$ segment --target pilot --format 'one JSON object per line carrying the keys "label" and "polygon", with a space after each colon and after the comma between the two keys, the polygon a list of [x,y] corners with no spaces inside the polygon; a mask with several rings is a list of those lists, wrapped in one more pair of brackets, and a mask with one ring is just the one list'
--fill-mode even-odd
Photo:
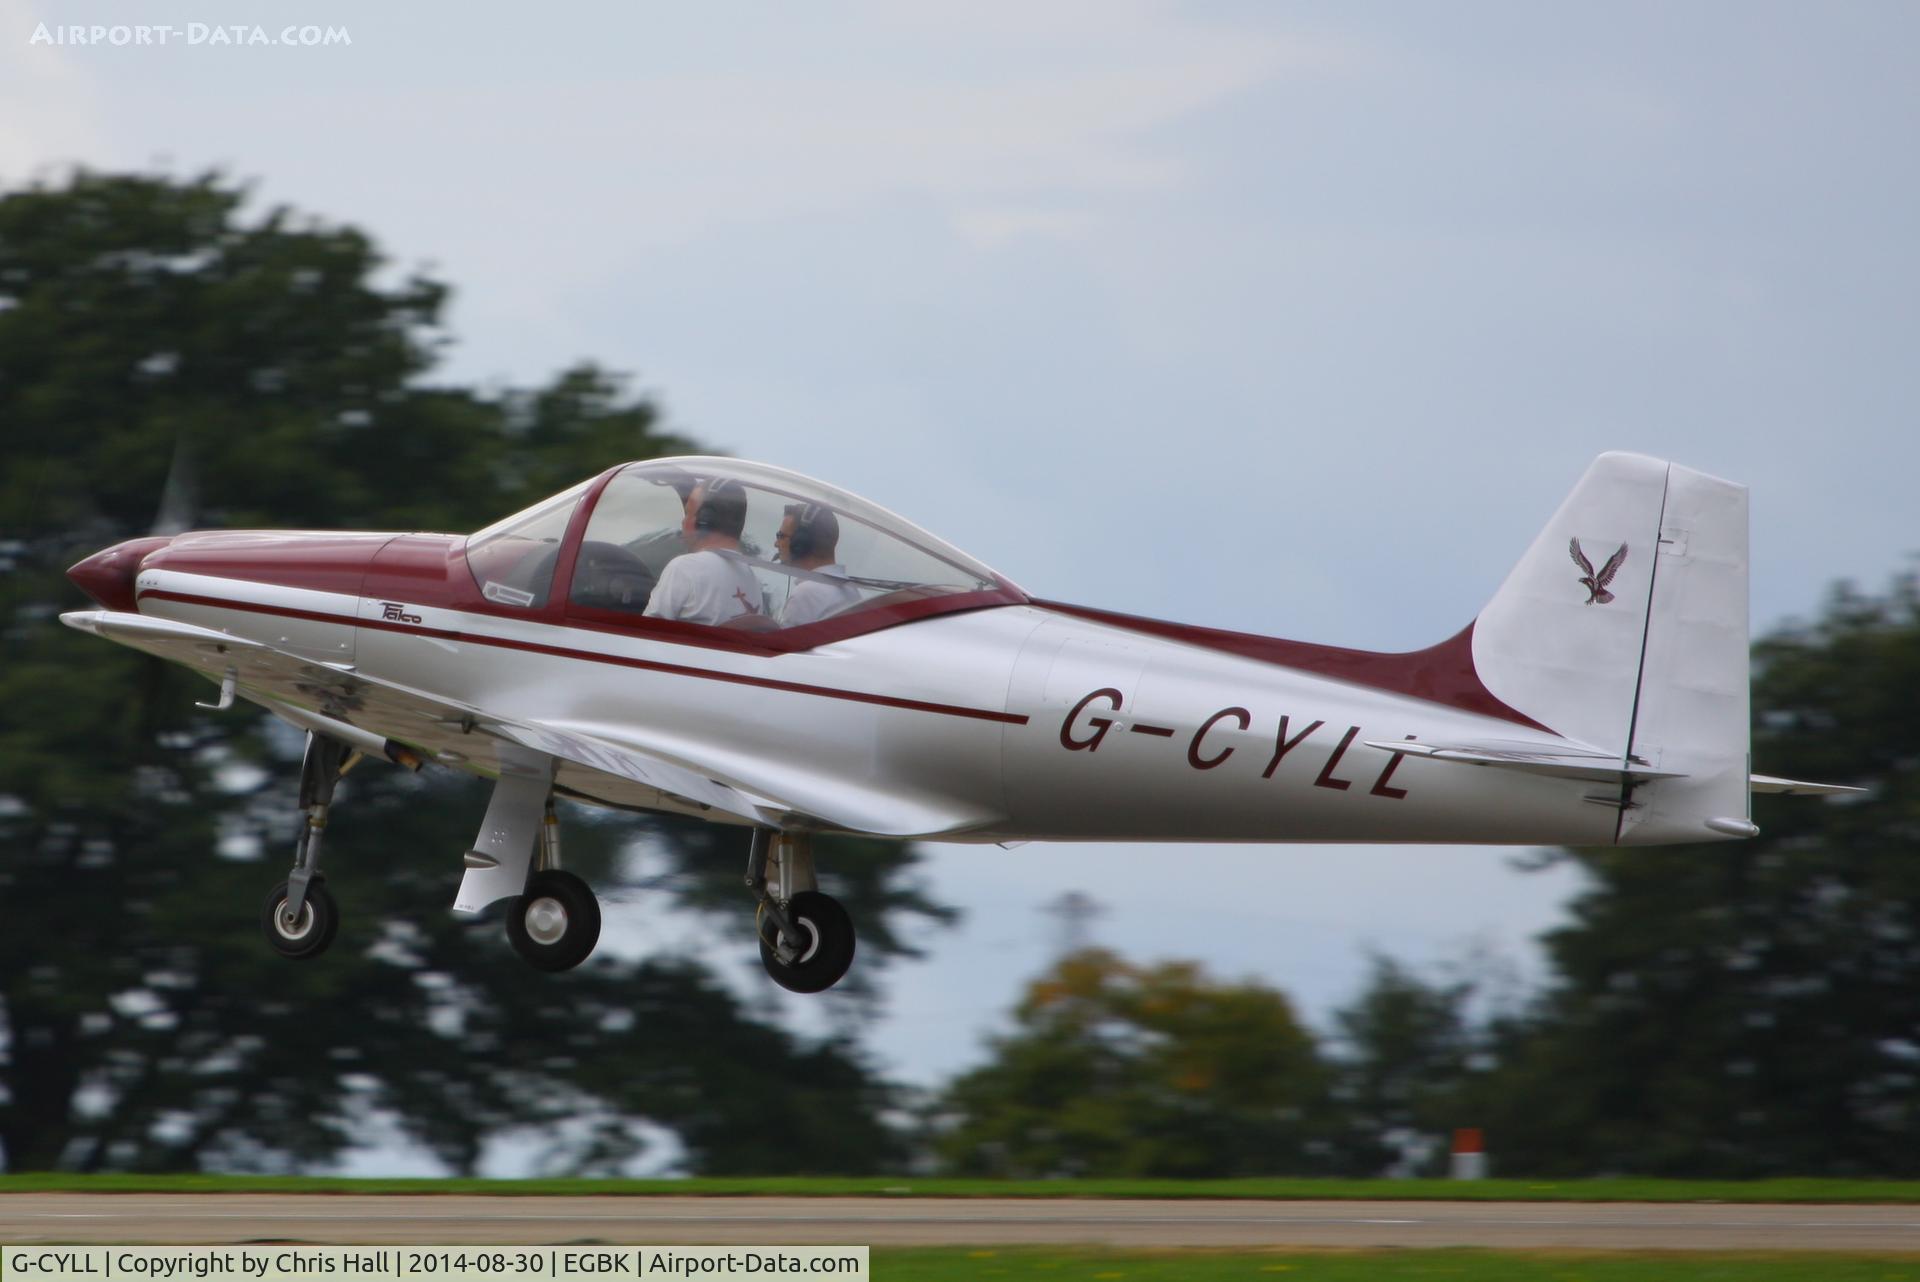
{"label": "pilot", "polygon": [[846,608],[860,600],[859,592],[847,579],[847,570],[835,561],[839,525],[833,511],[817,503],[788,504],[775,540],[776,560],[810,573],[797,577],[778,620],[784,628],[813,622]]}
{"label": "pilot", "polygon": [[669,561],[649,599],[645,616],[719,625],[745,615],[764,614],[759,582],[739,551],[748,500],[741,482],[730,478],[716,478],[695,487],[686,497],[681,535],[687,551]]}

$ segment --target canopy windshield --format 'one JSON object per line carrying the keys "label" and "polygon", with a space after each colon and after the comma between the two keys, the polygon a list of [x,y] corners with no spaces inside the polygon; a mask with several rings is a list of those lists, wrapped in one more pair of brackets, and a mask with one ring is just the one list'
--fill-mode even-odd
{"label": "canopy windshield", "polygon": [[467,538],[466,551],[470,569],[488,601],[517,608],[539,608],[546,605],[562,542],[576,508],[598,478],[592,478],[484,528]]}
{"label": "canopy windshield", "polygon": [[[696,457],[639,462],[618,470],[593,499],[567,593],[570,608],[766,632],[809,628],[802,636],[846,635],[910,617],[1023,599],[1016,589],[979,562],[883,508],[843,491],[783,469],[731,459]],[[546,605],[563,537],[591,484],[567,492],[474,534],[468,545],[469,563],[485,597],[497,604],[535,610]]]}

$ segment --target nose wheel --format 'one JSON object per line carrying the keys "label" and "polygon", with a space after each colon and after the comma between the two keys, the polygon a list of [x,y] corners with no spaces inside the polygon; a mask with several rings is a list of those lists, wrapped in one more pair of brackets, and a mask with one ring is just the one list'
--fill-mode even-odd
{"label": "nose wheel", "polygon": [[269,945],[281,956],[298,960],[318,956],[332,944],[339,925],[338,907],[326,888],[318,867],[321,844],[337,782],[359,757],[346,744],[309,731],[302,765],[299,804],[304,814],[297,839],[294,864],[287,879],[271,890],[263,906],[262,928]]}
{"label": "nose wheel", "polygon": [[297,960],[312,958],[324,952],[333,941],[339,925],[338,907],[323,881],[313,880],[307,886],[303,900],[297,910],[290,904],[290,885],[283,881],[270,892],[263,906],[262,927],[268,942],[281,956]]}
{"label": "nose wheel", "polygon": [[579,965],[593,950],[601,930],[601,916],[596,897],[581,878],[565,870],[549,869],[533,872],[524,893],[507,904],[506,933],[513,948],[527,963],[542,971],[558,973]]}

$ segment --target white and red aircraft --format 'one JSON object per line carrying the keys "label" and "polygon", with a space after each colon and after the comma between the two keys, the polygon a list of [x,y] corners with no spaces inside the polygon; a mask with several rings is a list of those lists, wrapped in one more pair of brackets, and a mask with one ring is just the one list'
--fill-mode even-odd
{"label": "white and red aircraft", "polygon": [[245,697],[309,733],[299,800],[308,815],[291,873],[267,898],[264,933],[283,955],[313,957],[332,941],[338,914],[317,867],[333,786],[352,754],[451,766],[497,780],[453,908],[467,914],[507,899],[507,935],[530,964],[557,972],[584,960],[600,932],[594,894],[561,864],[554,796],[753,827],[747,886],[758,899],[761,959],[785,988],[819,992],[846,973],[856,941],[847,912],[817,889],[810,838],[821,831],[975,842],[1082,840],[1654,844],[1752,837],[1748,793],[1849,791],[1749,774],[1747,493],[1743,487],[1652,458],[1610,453],[1593,464],[1478,618],[1450,639],[1415,653],[1373,653],[1194,627],[1031,598],[989,568],[878,506],[786,470],[723,458],[662,459],[620,466],[472,535],[207,531],[130,540],[80,562],[69,576],[105,609],[64,614],[66,624],[191,667],[220,684],[219,709]]}

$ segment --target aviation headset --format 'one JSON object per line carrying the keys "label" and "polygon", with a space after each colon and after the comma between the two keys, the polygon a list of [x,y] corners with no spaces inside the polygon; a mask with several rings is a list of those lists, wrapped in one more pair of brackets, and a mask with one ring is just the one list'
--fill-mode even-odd
{"label": "aviation headset", "polygon": [[743,528],[748,497],[741,483],[733,478],[718,477],[704,483],[700,505],[694,515],[694,529],[703,532],[716,530],[727,535],[738,536]]}
{"label": "aviation headset", "polygon": [[796,558],[810,557],[820,548],[832,549],[837,543],[838,523],[831,510],[818,503],[789,504],[785,511],[795,517],[795,524],[788,543],[789,552]]}

